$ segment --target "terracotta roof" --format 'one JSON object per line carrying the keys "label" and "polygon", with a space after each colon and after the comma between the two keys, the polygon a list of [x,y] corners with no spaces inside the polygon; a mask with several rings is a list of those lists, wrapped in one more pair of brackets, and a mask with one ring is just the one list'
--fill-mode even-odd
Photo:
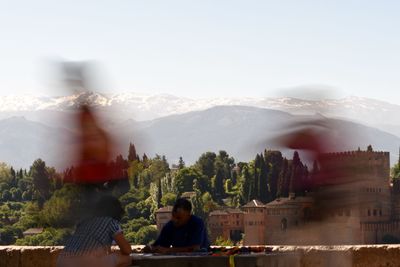
{"label": "terracotta roof", "polygon": [[172,212],[173,207],[171,206],[164,206],[166,207],[162,207],[157,210],[156,213],[161,212]]}
{"label": "terracotta roof", "polygon": [[231,208],[227,208],[225,209],[215,210],[209,213],[209,216],[223,215],[234,214],[241,213],[245,213],[242,210],[238,209]]}
{"label": "terracotta roof", "polygon": [[261,201],[254,199],[253,200],[249,202],[246,205],[242,206],[246,208],[249,207],[263,207],[265,206]]}
{"label": "terracotta roof", "polygon": [[290,198],[278,198],[273,201],[266,204],[265,206],[269,206],[284,205],[294,205],[306,202],[313,202],[313,200],[311,197],[307,197],[301,196],[300,197]]}
{"label": "terracotta roof", "polygon": [[222,210],[215,210],[211,212],[210,211],[209,216],[223,215],[227,215],[228,213],[226,211]]}
{"label": "terracotta roof", "polygon": [[43,232],[43,228],[30,228],[23,232],[24,235],[30,235],[39,234]]}
{"label": "terracotta roof", "polygon": [[190,198],[195,196],[196,194],[196,192],[192,191],[186,191],[188,192],[183,192],[181,196],[183,198]]}

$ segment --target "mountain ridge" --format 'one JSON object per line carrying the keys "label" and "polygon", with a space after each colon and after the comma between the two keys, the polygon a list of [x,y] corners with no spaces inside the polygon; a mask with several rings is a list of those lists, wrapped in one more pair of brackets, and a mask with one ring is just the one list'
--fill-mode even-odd
{"label": "mountain ridge", "polygon": [[[194,111],[183,114],[176,114],[148,121],[136,121],[131,119],[116,121],[102,125],[117,139],[116,147],[117,153],[126,154],[130,142],[134,143],[139,154],[146,153],[149,157],[158,154],[165,155],[170,163],[176,163],[180,156],[189,164],[194,162],[203,152],[225,150],[238,161],[247,161],[253,159],[256,154],[261,152],[265,149],[280,149],[288,158],[292,156],[293,151],[280,148],[270,141],[280,136],[294,124],[316,120],[325,120],[334,130],[333,138],[335,151],[355,150],[359,147],[366,148],[370,143],[375,150],[391,151],[391,162],[397,162],[397,148],[400,143],[400,138],[394,135],[381,130],[353,122],[327,118],[318,114],[310,115],[294,115],[287,112],[260,108],[241,106],[219,106],[200,111]],[[46,161],[49,166],[54,166],[59,169],[67,166],[61,166],[64,153],[59,147],[68,147],[69,138],[73,133],[66,127],[60,127],[53,125],[41,126],[39,131],[34,128],[42,124],[24,119],[14,117],[7,120],[16,122],[14,126],[8,127],[9,131],[4,131],[5,120],[0,120],[0,161],[4,161],[16,167],[29,167],[35,159],[39,157]]]}

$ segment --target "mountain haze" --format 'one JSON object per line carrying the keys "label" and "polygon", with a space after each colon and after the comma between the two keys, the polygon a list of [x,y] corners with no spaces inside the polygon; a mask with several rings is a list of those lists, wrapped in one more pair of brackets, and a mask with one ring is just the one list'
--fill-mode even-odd
{"label": "mountain haze", "polygon": [[99,110],[108,122],[119,122],[129,119],[133,119],[137,121],[144,121],[172,115],[202,110],[217,106],[247,106],[278,110],[297,115],[312,115],[318,113],[328,117],[349,120],[370,126],[400,136],[400,122],[397,114],[400,114],[400,105],[393,104],[382,101],[359,97],[350,97],[339,99],[309,100],[286,97],[264,97],[260,98],[242,97],[235,97],[193,99],[164,94],[155,95],[132,93],[102,94],[95,93],[84,93],[75,95],[55,97],[30,95],[16,96],[0,96],[0,119],[12,116],[23,116],[29,120],[57,124],[56,115],[73,110],[80,99],[86,99]]}
{"label": "mountain haze", "polygon": [[[282,111],[244,106],[218,106],[209,109],[168,116],[147,121],[137,121],[130,119],[115,121],[106,124],[108,131],[113,133],[118,141],[118,152],[126,156],[129,142],[135,142],[138,153],[153,156],[157,153],[166,156],[170,163],[176,162],[180,156],[189,164],[194,162],[203,152],[225,150],[238,161],[247,161],[253,159],[256,153],[260,153],[265,149],[282,149],[270,141],[284,133],[288,129],[288,125],[302,121],[325,119],[322,115],[295,115]],[[73,135],[72,129],[51,125],[47,125],[20,117],[13,117],[0,121],[0,161],[4,161],[16,167],[29,167],[34,160],[39,157],[43,159],[51,166],[62,168],[62,160],[65,155],[58,147],[68,147],[71,140],[67,137]],[[328,119],[330,125],[335,125],[332,135],[335,145],[333,151],[365,149],[369,143],[376,150],[390,151],[392,163],[397,161],[397,149],[400,142],[400,138],[396,136],[372,127],[365,126],[357,123],[335,119]],[[294,151],[282,150],[287,157],[291,157]]]}

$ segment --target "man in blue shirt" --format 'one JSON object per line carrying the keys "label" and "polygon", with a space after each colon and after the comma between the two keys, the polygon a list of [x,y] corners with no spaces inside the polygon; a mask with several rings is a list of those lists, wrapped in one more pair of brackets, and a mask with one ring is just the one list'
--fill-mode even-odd
{"label": "man in blue shirt", "polygon": [[172,211],[172,219],[163,227],[159,236],[155,242],[150,248],[151,252],[167,253],[186,252],[190,252],[198,250],[208,249],[210,243],[208,239],[206,226],[201,218],[191,214],[192,206],[190,202],[186,199],[181,198],[176,201]]}

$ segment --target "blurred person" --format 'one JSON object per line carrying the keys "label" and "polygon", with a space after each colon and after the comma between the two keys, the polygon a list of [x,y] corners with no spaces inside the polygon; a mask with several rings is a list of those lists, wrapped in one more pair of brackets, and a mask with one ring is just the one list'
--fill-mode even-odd
{"label": "blurred person", "polygon": [[68,90],[79,96],[73,101],[77,111],[73,113],[73,120],[76,124],[76,136],[72,151],[73,158],[78,160],[75,164],[74,175],[67,180],[66,182],[88,185],[101,185],[113,179],[112,171],[109,165],[112,156],[113,148],[113,141],[110,134],[105,131],[101,124],[101,120],[95,112],[93,106],[93,101],[91,98],[94,81],[93,82],[94,72],[93,74],[94,65],[89,62],[61,62],[61,78]]}
{"label": "blurred person", "polygon": [[[99,267],[121,267],[130,266],[132,261],[129,255],[132,251],[131,246],[125,238],[120,226],[120,221],[123,215],[124,211],[121,204],[118,199],[112,196],[102,196],[97,202],[95,207],[94,216],[84,220],[78,224],[74,233],[67,242],[63,250],[60,254],[57,261],[57,267],[84,267],[88,266]],[[119,252],[111,252],[111,246],[114,240],[120,250]]]}
{"label": "blurred person", "polygon": [[206,227],[202,219],[192,214],[191,215],[192,206],[189,200],[183,198],[179,198],[174,205],[172,212],[172,218],[162,229],[160,234],[153,245],[145,247],[145,251],[149,252],[164,253],[190,252],[204,250],[208,250],[210,243],[208,239]]}

